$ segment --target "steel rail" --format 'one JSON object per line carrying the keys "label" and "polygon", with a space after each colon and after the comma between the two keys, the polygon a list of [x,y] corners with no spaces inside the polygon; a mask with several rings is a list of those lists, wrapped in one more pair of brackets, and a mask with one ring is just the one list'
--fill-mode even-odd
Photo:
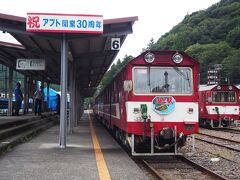
{"label": "steel rail", "polygon": [[215,178],[220,180],[224,180],[228,179],[224,177],[206,168],[201,165],[196,163],[193,161],[189,159],[184,156],[179,156],[176,158],[179,158],[184,161],[190,164],[191,165],[196,166],[194,167],[199,168],[199,170],[208,174],[211,176],[215,177]]}
{"label": "steel rail", "polygon": [[240,130],[239,129],[227,128],[219,128],[221,129],[216,129],[216,131],[222,131],[236,134],[240,134]]}
{"label": "steel rail", "polygon": [[[217,139],[224,140],[235,143],[240,143],[240,141],[238,141],[230,139],[220,137],[213,135],[202,133],[199,132],[198,135],[202,135],[215,138]],[[195,138],[196,138],[196,137],[195,136]]]}
{"label": "steel rail", "polygon": [[[217,146],[225,148],[233,151],[240,152],[240,149],[228,146],[214,142],[212,142],[208,140],[203,139],[196,137],[194,138],[196,139],[210,144],[217,145]],[[226,139],[223,140],[226,141]]]}
{"label": "steel rail", "polygon": [[[212,179],[226,180],[227,178],[224,177],[210,170],[209,169],[202,166],[187,158],[181,155],[175,156],[176,158],[186,164],[190,165],[192,168],[201,172],[205,175],[212,177]],[[168,177],[167,177],[162,173],[151,165],[151,162],[147,162],[147,160],[141,159],[141,161],[145,166],[148,169],[159,179],[162,180],[166,180],[170,178]],[[171,169],[170,167],[169,169]]]}

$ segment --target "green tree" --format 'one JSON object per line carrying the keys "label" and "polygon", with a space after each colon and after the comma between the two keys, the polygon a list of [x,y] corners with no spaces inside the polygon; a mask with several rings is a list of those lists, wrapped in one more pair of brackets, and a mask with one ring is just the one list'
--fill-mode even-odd
{"label": "green tree", "polygon": [[238,84],[239,83],[240,71],[239,72],[240,66],[239,60],[240,54],[240,49],[236,50],[233,50],[231,54],[222,61],[223,69],[223,71],[226,77],[228,77],[232,83]]}
{"label": "green tree", "polygon": [[112,64],[112,65],[109,71],[105,73],[105,74],[98,87],[97,88],[96,93],[95,91],[94,97],[97,97],[102,90],[104,90],[104,89],[114,78],[125,66],[129,62],[134,58],[133,56],[129,55],[125,55],[125,58],[124,56],[122,63],[120,59],[118,59],[117,63]]}
{"label": "green tree", "polygon": [[148,43],[146,48],[142,48],[141,54],[142,53],[149,50],[156,50],[156,46],[155,45],[154,40],[152,37],[149,42],[150,43]]}
{"label": "green tree", "polygon": [[196,44],[191,46],[187,48],[186,52],[191,56],[199,60],[200,64],[200,82],[205,84],[206,82],[206,77],[207,69],[208,65],[215,64],[221,64],[224,58],[225,59],[231,53],[233,49],[225,42],[221,42],[217,44],[202,44],[204,45]]}
{"label": "green tree", "polygon": [[240,48],[240,24],[239,26],[230,31],[227,36],[226,40],[232,47],[236,48]]}

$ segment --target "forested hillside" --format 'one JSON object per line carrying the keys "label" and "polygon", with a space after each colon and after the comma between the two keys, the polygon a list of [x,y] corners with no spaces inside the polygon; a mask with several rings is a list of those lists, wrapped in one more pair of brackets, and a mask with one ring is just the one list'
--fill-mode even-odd
{"label": "forested hillside", "polygon": [[240,0],[221,0],[220,2],[208,8],[208,9],[192,13],[191,15],[186,15],[183,21],[181,22],[160,38],[150,49],[168,49],[181,50],[185,51],[193,57],[199,60],[201,64],[201,83],[206,83],[206,77],[207,65],[212,64],[222,64],[223,68],[221,72],[221,77],[228,77],[232,83],[240,83],[240,13]]}
{"label": "forested hillside", "polygon": [[[152,38],[146,48],[143,47],[142,51],[149,50],[164,50],[162,49],[181,50],[185,51],[191,56],[199,60],[200,64],[200,70],[201,84],[206,83],[206,78],[207,66],[210,64],[222,64],[221,77],[224,78],[229,78],[231,83],[240,83],[240,0],[221,0],[221,1],[205,10],[199,11],[186,16],[182,21],[161,37],[159,39],[155,44]],[[110,70],[105,75],[97,89],[95,96],[100,92],[125,65],[128,62],[134,57],[130,56],[126,56],[122,61],[118,60],[117,64],[113,64]]]}

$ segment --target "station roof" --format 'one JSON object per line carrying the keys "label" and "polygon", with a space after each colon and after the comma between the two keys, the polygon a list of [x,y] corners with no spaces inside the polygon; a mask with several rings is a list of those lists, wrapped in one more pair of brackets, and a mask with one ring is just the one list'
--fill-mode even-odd
{"label": "station roof", "polygon": [[[76,80],[80,82],[80,84],[83,96],[87,97],[93,95],[95,89],[108,69],[118,52],[111,50],[111,38],[121,38],[121,46],[128,34],[133,33],[132,26],[139,17],[135,16],[131,17],[104,20],[103,34],[84,34],[68,33],[67,36],[69,48],[68,49],[70,63],[74,63],[74,67],[77,73]],[[46,60],[46,71],[18,71],[37,80],[42,80],[46,81],[48,80],[52,83],[60,84],[61,62],[61,43],[62,33],[35,33],[26,31],[26,18],[4,14],[0,14],[0,31],[7,32],[13,36],[21,45],[3,42],[0,41],[0,63],[12,68],[16,69],[16,58],[30,58],[35,59],[42,58]]]}

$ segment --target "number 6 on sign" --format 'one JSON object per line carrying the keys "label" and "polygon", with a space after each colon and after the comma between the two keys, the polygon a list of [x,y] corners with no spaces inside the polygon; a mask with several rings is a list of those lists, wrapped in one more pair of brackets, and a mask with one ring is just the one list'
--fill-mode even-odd
{"label": "number 6 on sign", "polygon": [[111,41],[111,50],[120,50],[120,38],[112,38]]}

